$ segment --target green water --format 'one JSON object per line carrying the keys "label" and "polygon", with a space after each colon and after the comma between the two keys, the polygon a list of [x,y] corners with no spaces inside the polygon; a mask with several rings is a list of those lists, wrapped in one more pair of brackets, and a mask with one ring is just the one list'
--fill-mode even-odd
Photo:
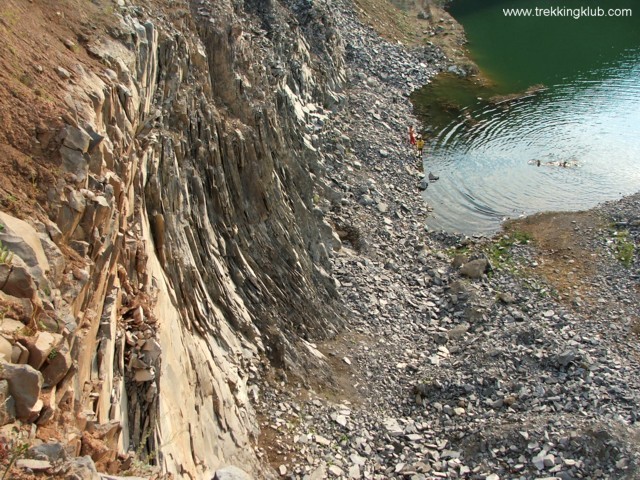
{"label": "green water", "polygon": [[[469,48],[472,57],[480,66],[485,75],[494,81],[499,93],[509,93],[524,89],[533,84],[553,85],[574,77],[578,72],[603,73],[601,66],[612,61],[627,51],[636,49],[640,38],[640,4],[635,0],[600,1],[586,0],[538,0],[534,2],[520,0],[508,1],[453,0],[450,10],[451,14],[462,23],[470,41]],[[609,8],[630,9],[634,15],[630,17],[584,17],[577,19],[570,17],[523,17],[505,16],[502,10],[512,8],[551,8],[559,5],[573,9],[601,7],[606,12]]]}
{"label": "green water", "polygon": [[[601,2],[565,0],[560,5],[570,8],[632,9],[632,17],[506,17],[502,11],[509,8],[551,8],[559,3],[545,0],[514,0],[506,1],[454,0],[449,10],[467,31],[469,53],[489,82],[480,83],[448,74],[440,76],[412,96],[416,112],[423,120],[431,142],[424,167],[439,174],[441,180],[430,185],[423,197],[435,209],[428,226],[467,233],[490,233],[497,230],[504,219],[547,210],[579,210],[640,190],[640,23],[640,3],[627,0]],[[537,84],[544,84],[544,89],[509,102],[499,103],[494,96],[520,93]],[[572,168],[558,168],[566,161]]]}

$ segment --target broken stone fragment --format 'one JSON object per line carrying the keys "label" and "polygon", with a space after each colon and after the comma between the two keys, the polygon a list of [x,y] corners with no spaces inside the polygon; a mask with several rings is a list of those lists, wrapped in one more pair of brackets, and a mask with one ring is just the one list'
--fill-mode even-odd
{"label": "broken stone fragment", "polygon": [[62,168],[64,172],[73,174],[75,177],[77,182],[83,182],[87,180],[90,158],[88,155],[78,150],[72,149],[65,146],[60,147],[60,153],[62,160]]}
{"label": "broken stone fragment", "polygon": [[33,277],[29,272],[28,268],[19,257],[14,257],[11,264],[0,264],[0,284],[3,292],[14,297],[21,298],[34,299],[37,291],[37,287]]}
{"label": "broken stone fragment", "polygon": [[29,357],[29,352],[27,348],[20,344],[21,343],[16,342],[13,346],[12,356],[11,363],[18,364],[27,364]]}
{"label": "broken stone fragment", "polygon": [[47,460],[53,462],[67,459],[67,453],[63,445],[58,442],[51,442],[49,443],[45,443],[31,447],[28,451],[28,456],[38,460]]}
{"label": "broken stone fragment", "polygon": [[64,136],[63,145],[73,150],[76,150],[85,153],[88,151],[91,140],[91,136],[83,129],[69,125],[65,129]]}
{"label": "broken stone fragment", "polygon": [[17,468],[30,470],[34,472],[40,472],[48,470],[53,465],[48,461],[44,460],[26,459],[18,459],[16,463]]}
{"label": "broken stone fragment", "polygon": [[162,351],[160,344],[154,339],[148,339],[145,343],[142,349],[143,350],[145,359],[150,363],[155,362],[159,357]]}
{"label": "broken stone fragment", "polygon": [[50,278],[53,284],[58,285],[61,281],[66,263],[63,255],[53,239],[51,239],[47,233],[41,233],[39,237],[43,250],[49,263],[50,273]]}
{"label": "broken stone fragment", "polygon": [[34,227],[27,223],[3,212],[0,212],[0,223],[4,227],[0,231],[0,239],[5,247],[19,257],[24,262],[38,282],[42,282],[44,276],[49,270],[49,265],[47,257],[43,249],[38,233]]}
{"label": "broken stone fragment", "polygon": [[68,463],[70,463],[66,478],[69,478],[85,480],[99,480],[100,478],[93,460],[89,454],[81,457],[71,459]]}
{"label": "broken stone fragment", "polygon": [[155,379],[155,373],[153,368],[149,368],[147,369],[140,369],[135,371],[134,376],[134,380],[138,382],[146,382],[151,381]]}
{"label": "broken stone fragment", "polygon": [[12,362],[13,351],[13,347],[11,342],[2,336],[0,336],[0,360],[8,363]]}
{"label": "broken stone fragment", "polygon": [[18,340],[29,350],[29,365],[36,369],[40,369],[47,359],[56,355],[60,345],[63,339],[62,335],[48,332],[37,332],[34,337],[22,337]]}
{"label": "broken stone fragment", "polygon": [[50,386],[54,386],[64,378],[72,364],[72,360],[66,340],[64,340],[61,346],[57,350],[50,353],[47,358],[47,365],[42,371],[44,379],[45,385]]}
{"label": "broken stone fragment", "polygon": [[[20,321],[9,318],[4,318],[0,323],[0,334],[12,335],[18,332],[24,328],[24,324]],[[6,295],[2,295],[0,291],[0,299],[6,302],[8,298],[13,298]]]}
{"label": "broken stone fragment", "polygon": [[0,427],[15,420],[15,403],[14,398],[10,396],[9,389],[9,385],[7,380],[0,380]]}
{"label": "broken stone fragment", "polygon": [[67,70],[60,66],[56,66],[54,70],[58,75],[61,79],[65,80],[70,78],[71,77],[71,73]]}
{"label": "broken stone fragment", "polygon": [[64,202],[59,210],[56,223],[62,233],[62,237],[61,241],[65,241],[69,239],[78,225],[86,207],[86,201],[82,193],[71,189],[68,189],[66,201]]}
{"label": "broken stone fragment", "polygon": [[30,421],[36,417],[42,406],[42,401],[38,409],[39,396],[43,382],[43,378],[41,373],[28,365],[16,365],[0,362],[0,379],[7,380],[9,387],[9,392],[15,401],[16,416],[20,419]]}

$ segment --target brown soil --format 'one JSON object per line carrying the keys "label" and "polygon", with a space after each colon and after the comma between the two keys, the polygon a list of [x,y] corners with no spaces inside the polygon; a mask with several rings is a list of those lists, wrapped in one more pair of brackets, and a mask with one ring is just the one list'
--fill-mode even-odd
{"label": "brown soil", "polygon": [[[468,57],[465,47],[466,41],[465,33],[461,25],[445,10],[433,0],[355,0],[362,21],[372,27],[383,37],[392,41],[398,41],[407,45],[414,46],[425,45],[431,43],[440,47],[448,58],[454,63],[470,71],[477,72],[477,67]],[[417,18],[420,11],[429,14],[427,19]]]}
{"label": "brown soil", "polygon": [[34,215],[43,215],[47,205],[46,192],[59,174],[59,159],[56,153],[57,133],[63,125],[62,116],[75,117],[69,106],[65,107],[65,86],[74,79],[63,80],[56,72],[56,67],[62,67],[73,74],[79,62],[86,68],[99,64],[89,57],[83,46],[95,35],[104,33],[106,23],[111,20],[110,2],[103,0],[88,2],[80,0],[62,0],[55,2],[44,0],[3,0],[0,4],[0,170],[4,173],[0,177],[0,208],[22,218]]}
{"label": "brown soil", "polygon": [[605,225],[604,219],[595,213],[588,211],[586,212],[561,212],[543,213],[510,222],[505,226],[505,231],[509,233],[517,231],[526,233],[531,236],[536,247],[538,267],[534,271],[553,285],[563,300],[570,301],[577,295],[586,300],[590,289],[590,281],[596,273],[595,259],[598,255],[593,249],[593,244],[597,231]]}

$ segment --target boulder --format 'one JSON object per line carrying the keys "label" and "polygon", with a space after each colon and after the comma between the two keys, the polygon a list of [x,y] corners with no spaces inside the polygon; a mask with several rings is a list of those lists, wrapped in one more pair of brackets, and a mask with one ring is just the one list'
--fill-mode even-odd
{"label": "boulder", "polygon": [[56,355],[59,349],[63,339],[62,335],[43,331],[44,332],[37,332],[35,336],[31,337],[21,337],[18,341],[24,345],[29,351],[29,365],[36,369],[40,369],[47,359]]}
{"label": "boulder", "polygon": [[14,297],[32,299],[36,296],[37,288],[35,281],[28,268],[19,257],[14,257],[11,264],[0,264],[0,284],[3,292]]}
{"label": "boulder", "polygon": [[62,234],[61,242],[69,239],[78,225],[86,207],[86,201],[82,193],[70,189],[67,193],[67,198],[59,210],[56,223]]}
{"label": "boulder", "polygon": [[101,480],[101,478],[97,471],[95,464],[90,456],[82,456],[84,457],[73,458],[68,462],[67,479],[80,480]]}
{"label": "boulder", "polygon": [[89,165],[90,159],[89,155],[77,150],[72,149],[65,146],[61,146],[60,153],[62,160],[62,168],[64,172],[73,174],[79,183],[86,181],[88,176]]}
{"label": "boulder", "polygon": [[237,467],[233,466],[228,466],[221,469],[218,469],[215,473],[213,480],[252,480],[252,477],[244,471]]}
{"label": "boulder", "polygon": [[474,279],[480,279],[488,269],[489,263],[485,258],[481,258],[479,259],[473,260],[463,265],[460,270],[460,274],[469,278]]}
{"label": "boulder", "polygon": [[31,458],[42,460],[54,461],[65,460],[67,457],[67,453],[63,445],[58,442],[53,442],[49,443],[45,443],[31,447],[26,454]]}
{"label": "boulder", "polygon": [[142,348],[144,355],[145,360],[150,363],[154,363],[160,356],[162,352],[162,349],[159,343],[154,339],[150,339],[145,342]]}
{"label": "boulder", "polygon": [[63,379],[70,368],[72,364],[72,360],[66,340],[65,340],[55,353],[56,354],[50,353],[47,358],[47,363],[42,372],[44,379],[44,384],[47,386],[54,386]]}
{"label": "boulder", "polygon": [[69,125],[65,127],[63,145],[73,150],[76,150],[85,153],[88,151],[92,138],[85,130],[81,128]]}
{"label": "boulder", "polygon": [[11,251],[22,259],[32,274],[40,283],[50,268],[48,260],[40,240],[38,233],[32,226],[25,222],[0,211],[0,223],[4,226],[0,233],[0,241]]}
{"label": "boulder", "polygon": [[13,351],[13,347],[11,342],[2,336],[0,336],[0,360],[8,363],[12,362]]}
{"label": "boulder", "polygon": [[148,369],[140,369],[135,371],[134,376],[134,380],[137,382],[144,382],[151,381],[155,379],[155,375],[153,367]]}
{"label": "boulder", "polygon": [[16,365],[0,362],[0,379],[7,380],[9,387],[9,392],[15,401],[16,416],[20,419],[26,420],[30,420],[39,413],[38,402],[41,389],[43,382],[43,378],[41,373],[28,365]]}
{"label": "boulder", "polygon": [[50,278],[54,285],[58,285],[61,281],[66,263],[63,254],[53,240],[49,236],[49,234],[40,233],[39,237],[43,250],[49,263],[50,273]]}
{"label": "boulder", "polygon": [[[10,318],[5,318],[0,321],[0,334],[11,335],[15,334],[23,329],[25,325],[21,322],[17,320]],[[1,295],[2,292],[0,292],[0,298],[4,301],[7,296]]]}

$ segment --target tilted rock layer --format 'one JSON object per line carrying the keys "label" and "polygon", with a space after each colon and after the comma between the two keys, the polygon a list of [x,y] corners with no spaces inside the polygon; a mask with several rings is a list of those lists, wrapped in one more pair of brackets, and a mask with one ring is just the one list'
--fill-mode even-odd
{"label": "tilted rock layer", "polygon": [[[95,438],[119,451],[144,448],[155,455],[163,470],[180,478],[208,478],[223,465],[236,464],[255,472],[263,471],[254,447],[258,429],[249,396],[260,394],[255,381],[269,364],[300,374],[321,360],[305,353],[308,340],[331,336],[340,323],[335,284],[327,273],[336,235],[314,203],[333,194],[322,179],[323,162],[313,130],[344,102],[343,46],[334,31],[325,2],[220,0],[106,6],[110,34],[81,38],[82,47],[95,62],[83,64],[80,55],[71,70],[57,68],[69,106],[62,128],[35,130],[43,151],[54,150],[61,160],[58,180],[47,188],[46,218],[23,225],[10,215],[2,218],[4,242],[13,253],[6,265],[4,293],[26,331],[4,331],[6,363],[27,364],[35,383],[31,392],[12,391],[18,401],[13,416],[45,426],[63,422],[77,454],[91,454],[98,465],[114,469],[114,454],[96,455]],[[80,46],[64,43],[74,53]]]}

